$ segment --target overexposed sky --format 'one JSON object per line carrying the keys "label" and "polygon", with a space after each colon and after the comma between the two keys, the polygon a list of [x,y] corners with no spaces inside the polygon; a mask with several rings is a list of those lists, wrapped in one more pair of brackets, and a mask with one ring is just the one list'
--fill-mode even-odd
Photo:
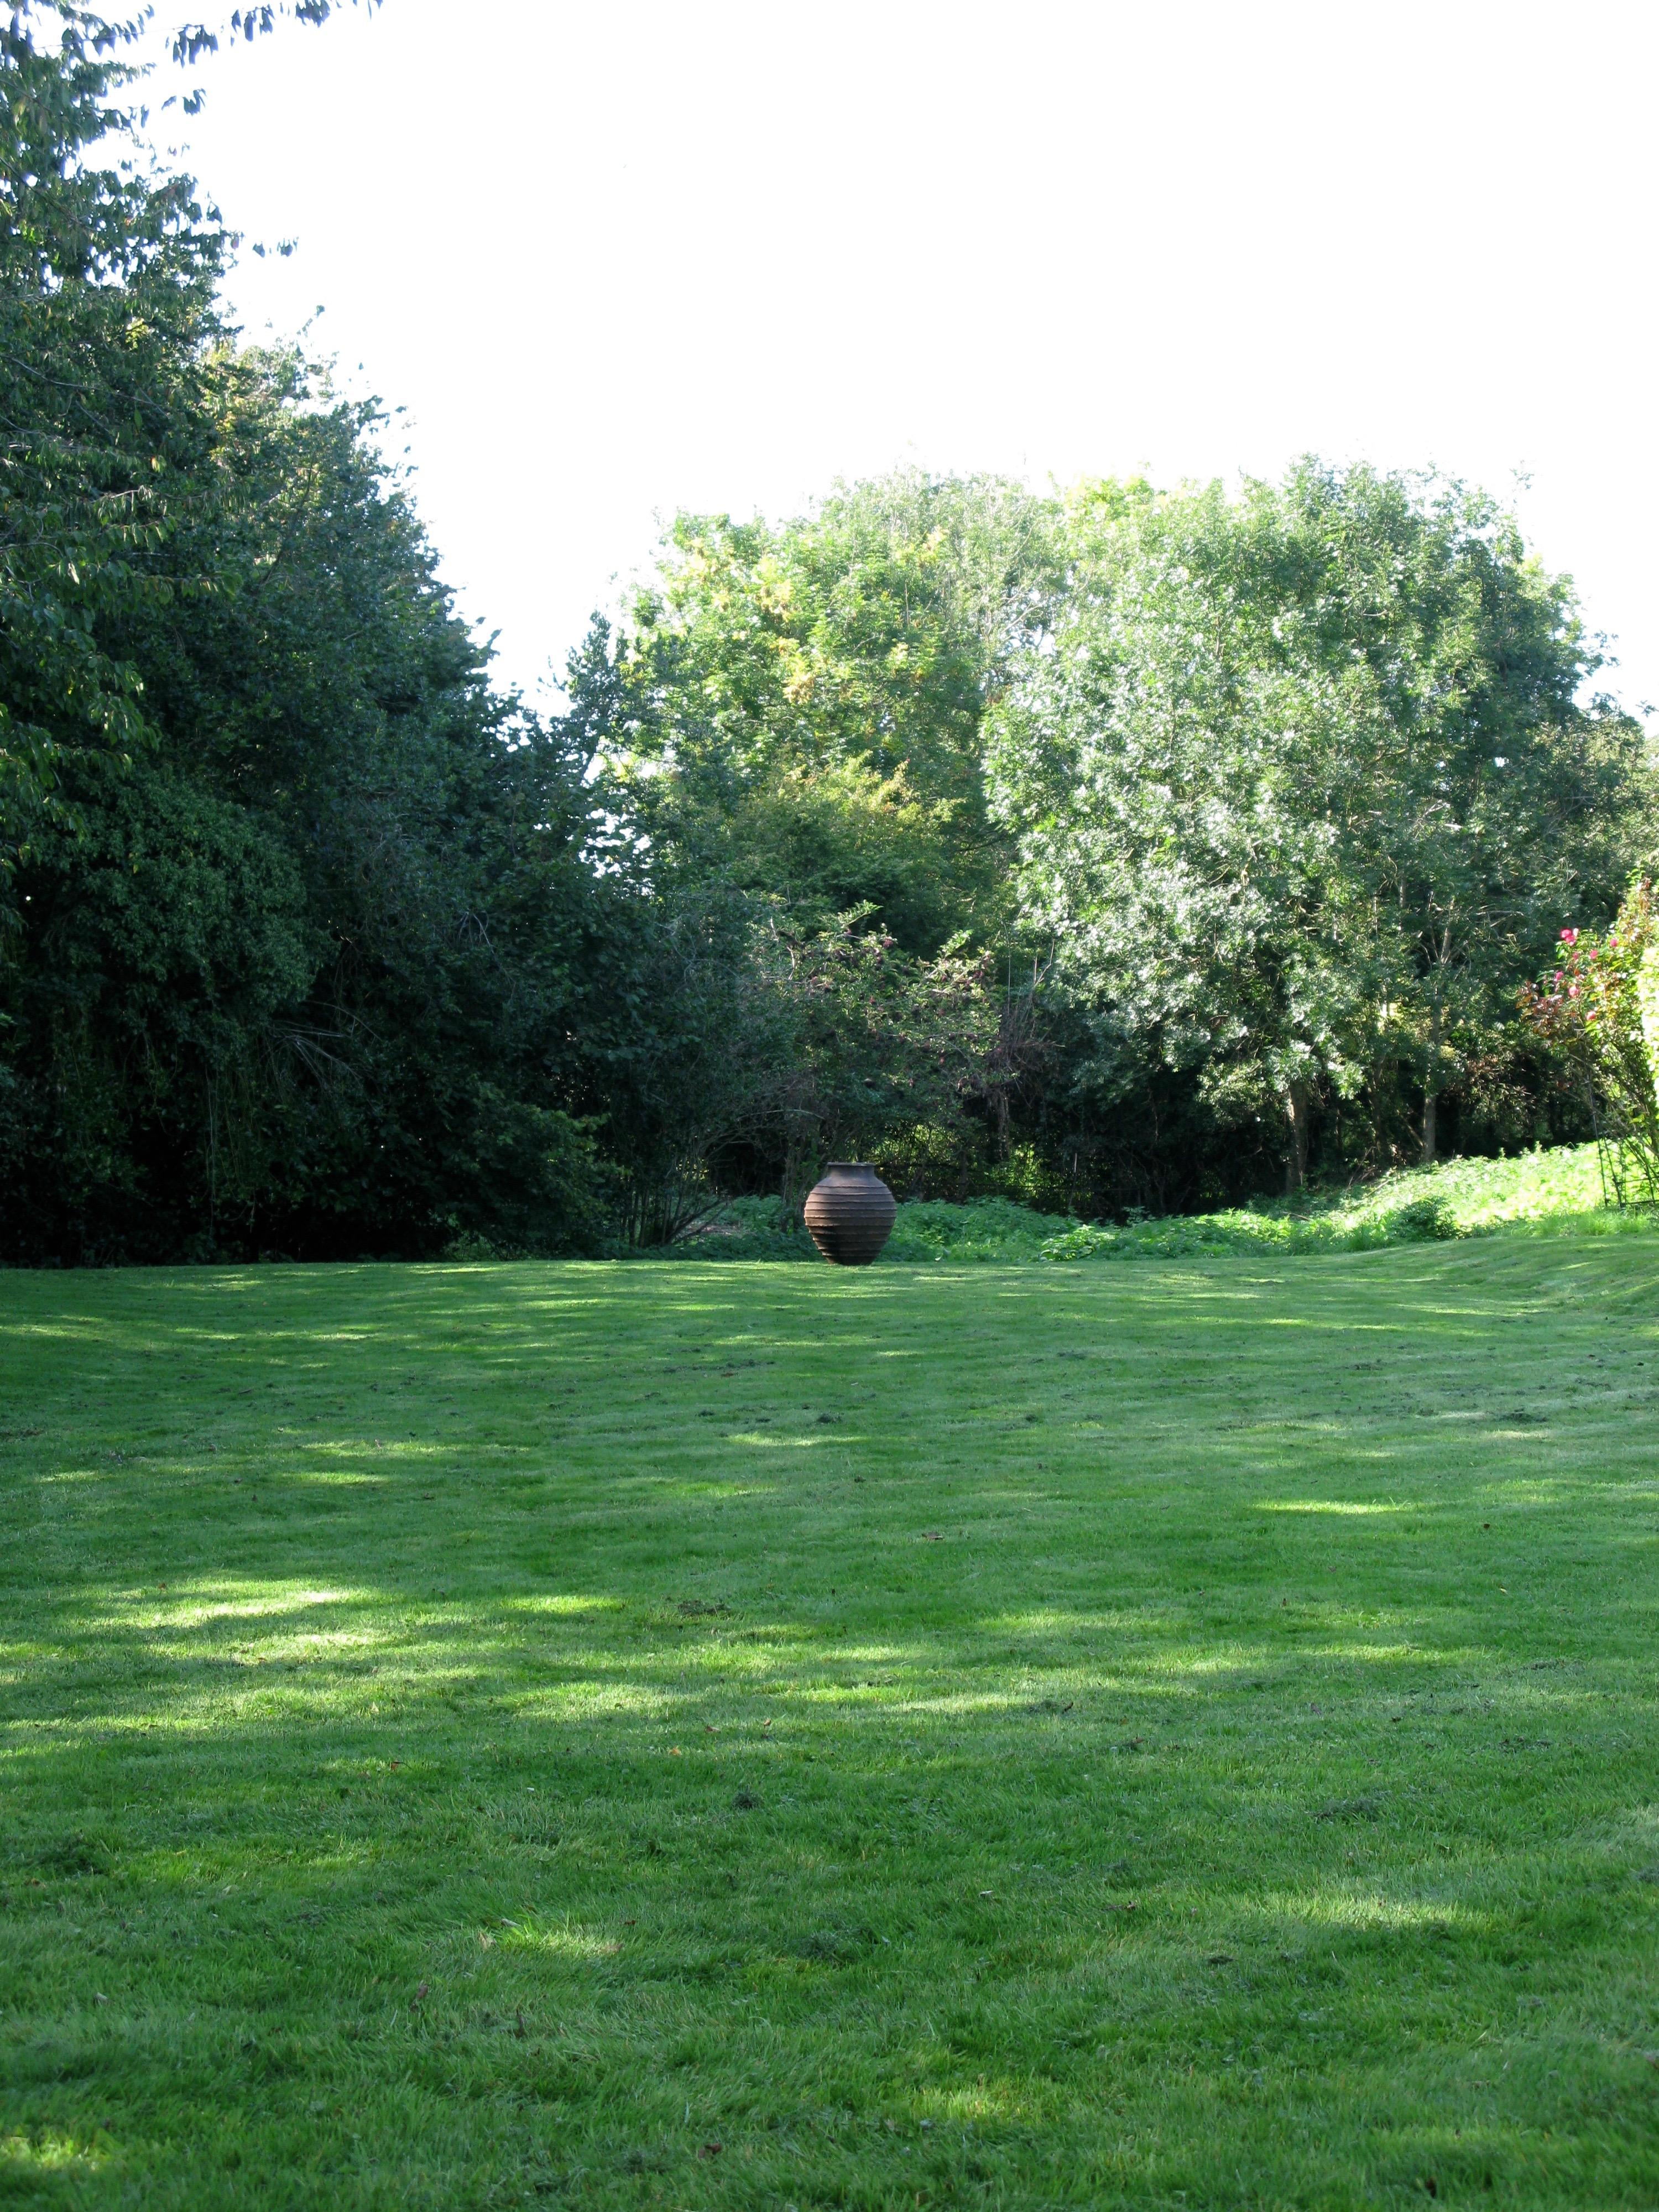
{"label": "overexposed sky", "polygon": [[337,354],[351,385],[404,406],[420,503],[465,611],[499,631],[503,672],[532,687],[648,556],[659,522],[678,507],[795,512],[832,482],[902,462],[1059,479],[1145,469],[1158,481],[1279,471],[1297,453],[1446,469],[1512,497],[1544,562],[1576,576],[1591,623],[1614,635],[1613,684],[1632,707],[1659,696],[1659,429],[1653,370],[1659,13],[1650,3],[1419,0],[387,0],[312,30],[292,27],[208,64],[204,114],[160,120],[248,241],[298,239],[291,260],[242,256],[231,296],[249,334],[294,331],[321,306],[313,343]]}

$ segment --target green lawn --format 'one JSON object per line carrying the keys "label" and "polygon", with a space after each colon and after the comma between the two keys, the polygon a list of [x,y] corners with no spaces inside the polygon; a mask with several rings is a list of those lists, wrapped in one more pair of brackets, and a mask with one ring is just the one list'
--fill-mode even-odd
{"label": "green lawn", "polygon": [[1659,2195],[1659,1237],[1514,1234],[1369,1252],[1117,1267],[495,1266],[0,1275],[0,2204],[198,2208],[1155,2206],[1655,2206]]}

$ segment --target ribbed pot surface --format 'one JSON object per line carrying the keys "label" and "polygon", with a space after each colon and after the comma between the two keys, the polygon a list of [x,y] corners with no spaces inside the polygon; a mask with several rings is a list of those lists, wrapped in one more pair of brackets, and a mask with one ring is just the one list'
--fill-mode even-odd
{"label": "ribbed pot surface", "polygon": [[896,1203],[890,1191],[868,1164],[832,1162],[805,1201],[803,1218],[823,1257],[833,1263],[846,1266],[866,1265],[876,1258],[886,1243],[896,1218]]}

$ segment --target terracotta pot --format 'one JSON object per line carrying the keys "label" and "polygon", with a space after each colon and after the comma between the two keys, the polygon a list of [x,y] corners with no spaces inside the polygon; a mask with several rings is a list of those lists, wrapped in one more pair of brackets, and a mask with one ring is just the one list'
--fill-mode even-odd
{"label": "terracotta pot", "polygon": [[847,1266],[866,1265],[876,1258],[889,1238],[897,1208],[893,1194],[867,1163],[830,1163],[825,1174],[807,1197],[803,1212],[805,1224],[822,1255],[832,1263]]}

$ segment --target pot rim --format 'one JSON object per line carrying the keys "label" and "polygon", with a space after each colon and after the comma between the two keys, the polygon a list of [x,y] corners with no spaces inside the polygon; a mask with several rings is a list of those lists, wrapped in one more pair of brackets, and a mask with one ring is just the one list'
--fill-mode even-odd
{"label": "pot rim", "polygon": [[860,1170],[874,1174],[873,1164],[857,1161],[830,1161],[825,1164],[825,1174],[840,1170]]}

